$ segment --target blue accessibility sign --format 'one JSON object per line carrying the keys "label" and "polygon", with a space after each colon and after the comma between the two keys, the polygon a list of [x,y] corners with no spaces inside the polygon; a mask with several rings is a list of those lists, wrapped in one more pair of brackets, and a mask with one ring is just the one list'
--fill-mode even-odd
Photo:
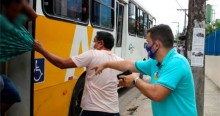
{"label": "blue accessibility sign", "polygon": [[34,74],[34,83],[37,83],[45,81],[44,80],[44,71],[45,59],[43,58],[38,58],[40,59],[35,59],[35,63]]}

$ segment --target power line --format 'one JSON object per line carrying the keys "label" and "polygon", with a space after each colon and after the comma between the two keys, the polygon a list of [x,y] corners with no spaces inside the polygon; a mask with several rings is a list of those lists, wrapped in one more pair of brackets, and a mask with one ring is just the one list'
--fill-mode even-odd
{"label": "power line", "polygon": [[176,0],[177,3],[181,9],[183,9],[179,2],[177,1],[179,0]]}

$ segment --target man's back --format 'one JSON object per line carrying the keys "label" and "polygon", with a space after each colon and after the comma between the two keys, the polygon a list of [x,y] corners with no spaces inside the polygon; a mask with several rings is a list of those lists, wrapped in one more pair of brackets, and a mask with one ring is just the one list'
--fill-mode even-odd
{"label": "man's back", "polygon": [[107,69],[103,71],[100,75],[95,75],[95,71],[90,69],[101,63],[103,63],[111,61],[118,61],[122,60],[121,58],[114,54],[110,51],[102,50],[90,50],[78,56],[76,56],[72,58],[77,67],[86,67],[87,69],[86,78],[83,95],[82,99],[81,106],[83,110],[96,111],[100,111],[112,113],[117,113],[119,112],[119,108],[117,88],[118,83],[117,76],[120,72],[117,71],[112,69]]}

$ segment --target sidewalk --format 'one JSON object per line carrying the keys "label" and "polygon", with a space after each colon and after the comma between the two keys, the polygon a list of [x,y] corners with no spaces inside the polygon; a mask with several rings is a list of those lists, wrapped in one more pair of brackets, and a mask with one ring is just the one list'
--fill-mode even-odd
{"label": "sidewalk", "polygon": [[[205,99],[204,108],[204,116],[220,116],[220,88],[219,88],[210,80],[206,77],[205,80],[205,92],[204,101]],[[151,101],[144,96],[142,95],[135,100],[134,100],[125,108],[128,110],[122,113],[121,112],[121,116],[152,116],[151,105]]]}
{"label": "sidewalk", "polygon": [[205,82],[205,92],[204,101],[205,99],[204,108],[204,116],[220,116],[220,88],[217,87],[210,79],[206,77]]}

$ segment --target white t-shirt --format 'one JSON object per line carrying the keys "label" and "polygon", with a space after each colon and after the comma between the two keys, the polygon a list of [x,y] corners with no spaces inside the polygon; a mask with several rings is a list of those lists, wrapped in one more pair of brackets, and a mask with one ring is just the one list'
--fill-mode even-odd
{"label": "white t-shirt", "polygon": [[86,67],[87,71],[86,74],[85,83],[81,104],[82,110],[97,111],[112,113],[118,113],[119,111],[119,105],[117,89],[118,83],[117,74],[122,73],[118,71],[110,68],[104,69],[100,75],[95,75],[95,70],[90,70],[99,64],[112,61],[119,61],[123,60],[123,59],[114,54],[110,51],[102,50],[90,50],[80,55],[72,57],[73,62],[77,65],[78,68],[82,67]]}

